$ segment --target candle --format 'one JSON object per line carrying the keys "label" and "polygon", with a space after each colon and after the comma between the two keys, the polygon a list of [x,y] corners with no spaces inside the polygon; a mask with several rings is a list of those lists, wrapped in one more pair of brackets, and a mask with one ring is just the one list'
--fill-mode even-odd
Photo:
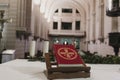
{"label": "candle", "polygon": [[49,52],[49,41],[44,41],[43,52],[43,57],[44,55],[44,54]]}
{"label": "candle", "polygon": [[33,57],[35,56],[35,53],[36,41],[31,41],[30,46],[30,56]]}

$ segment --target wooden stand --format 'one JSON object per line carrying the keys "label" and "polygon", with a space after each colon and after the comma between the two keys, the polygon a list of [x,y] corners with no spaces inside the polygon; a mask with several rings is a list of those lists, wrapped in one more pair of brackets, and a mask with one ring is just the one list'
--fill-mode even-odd
{"label": "wooden stand", "polygon": [[47,70],[45,71],[44,72],[47,77],[49,80],[56,79],[62,79],[77,78],[86,78],[90,77],[90,67],[85,67],[87,66],[83,67],[59,67],[58,68],[57,63],[52,63],[50,60],[50,54],[48,53],[45,54],[46,66]]}

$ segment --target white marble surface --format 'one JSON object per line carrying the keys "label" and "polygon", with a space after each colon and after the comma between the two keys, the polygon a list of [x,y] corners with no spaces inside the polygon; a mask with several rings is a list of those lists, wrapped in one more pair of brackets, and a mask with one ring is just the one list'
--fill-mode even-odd
{"label": "white marble surface", "polygon": [[[21,59],[17,59],[15,60],[1,64],[0,65],[0,80],[47,80],[47,79],[43,72],[46,68],[45,63],[37,61],[35,62],[29,62],[26,60]],[[56,80],[120,80],[120,65],[110,65],[94,64],[88,64],[86,65],[91,66],[91,77],[89,78],[83,78],[67,79],[53,79]]]}
{"label": "white marble surface", "polygon": [[1,53],[3,54],[14,54],[15,52],[15,50],[6,50]]}

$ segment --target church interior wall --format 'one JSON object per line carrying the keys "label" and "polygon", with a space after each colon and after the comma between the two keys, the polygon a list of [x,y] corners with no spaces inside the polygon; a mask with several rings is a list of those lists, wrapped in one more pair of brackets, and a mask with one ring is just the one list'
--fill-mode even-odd
{"label": "church interior wall", "polygon": [[[64,0],[57,1],[55,0],[31,0],[33,2],[30,2],[30,0],[1,0],[0,0],[0,4],[9,4],[9,6],[7,7],[1,8],[0,6],[0,10],[3,9],[5,10],[5,17],[8,18],[12,18],[13,22],[11,23],[6,23],[4,26],[3,37],[1,40],[1,44],[0,46],[5,47],[8,49],[16,49],[20,54],[17,55],[23,57],[24,55],[25,50],[29,51],[28,46],[29,48],[29,44],[27,44],[27,49],[24,49],[26,45],[25,42],[26,42],[23,38],[22,40],[16,39],[16,30],[26,30],[30,32],[31,32],[31,36],[34,37],[35,36],[39,38],[38,43],[39,44],[37,48],[38,49],[42,51],[42,47],[44,40],[49,40],[50,42],[51,38],[49,36],[49,31],[54,32],[52,31],[53,21],[59,21],[58,26],[61,26],[60,22],[62,21],[73,22],[73,18],[64,18],[68,16],[74,16],[74,19],[79,20],[81,20],[81,30],[77,31],[79,32],[74,31],[73,30],[74,34],[78,35],[82,34],[80,32],[81,31],[86,33],[85,37],[80,39],[80,50],[86,51],[90,51],[92,53],[96,52],[100,55],[108,55],[106,54],[114,55],[113,49],[110,45],[109,47],[109,40],[108,33],[116,31],[120,32],[120,18],[115,18],[106,16],[106,4],[107,6],[106,0],[70,0],[72,1]],[[62,7],[73,8],[73,10],[77,9],[80,13],[81,14],[69,14],[63,13],[62,15],[61,9],[62,11]],[[57,13],[53,12],[57,9],[61,10],[60,11],[60,13]],[[27,43],[33,39],[31,37]],[[65,2],[71,3],[69,4],[65,4]],[[54,34],[56,33],[57,35],[58,31],[57,30]],[[29,6],[27,6],[27,3],[29,2]],[[72,33],[73,32],[68,32],[68,33]],[[67,31],[63,31],[65,32],[67,33]],[[60,19],[57,18],[61,17],[60,18]],[[52,44],[52,42],[49,43]],[[19,44],[19,45],[16,44],[20,43]]]}
{"label": "church interior wall", "polygon": [[[100,31],[101,26],[100,21],[100,16],[101,18],[100,14],[100,12],[99,8],[100,10],[100,5],[99,5],[100,3],[98,2],[101,0],[97,1],[95,0],[95,4],[96,4],[95,10],[92,8],[94,7],[90,8],[94,10],[94,11],[90,10],[91,11],[92,11],[90,17],[91,15],[90,19],[91,23],[90,21],[90,27],[89,25],[90,29],[89,28],[88,33],[90,30],[90,33],[88,37],[88,39],[86,43],[89,45],[85,47],[87,48],[86,51],[90,51],[92,53],[96,52],[100,55],[108,55],[106,54],[114,55],[113,49],[110,45],[109,47],[108,33],[112,32],[112,28],[116,30],[118,29],[113,27],[116,25],[113,25],[112,21],[113,22],[111,17],[106,16],[105,10],[106,12],[106,6],[105,8],[106,4],[105,5],[106,1],[104,1],[104,5],[102,2],[101,5],[102,4],[101,6],[104,6],[104,17],[101,17],[104,18],[104,22],[103,26],[104,26],[102,30]],[[104,38],[104,42],[101,42],[99,39],[101,36],[101,32],[105,34],[101,37],[103,38]],[[80,46],[83,46],[84,44],[86,42],[83,42],[83,45]],[[95,21],[93,21],[94,19],[95,16]],[[95,28],[94,26],[95,24]]]}

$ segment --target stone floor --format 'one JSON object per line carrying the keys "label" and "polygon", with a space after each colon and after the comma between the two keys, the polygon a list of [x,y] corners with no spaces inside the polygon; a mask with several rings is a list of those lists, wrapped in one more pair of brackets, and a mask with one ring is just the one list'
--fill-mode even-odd
{"label": "stone floor", "polygon": [[[35,62],[28,62],[27,60],[21,59],[18,59],[11,61],[1,64],[0,65],[0,80],[47,80],[47,79],[43,72],[46,68],[45,64],[46,63],[37,61]],[[91,77],[89,78],[83,78],[67,79],[53,79],[56,80],[120,80],[120,65],[117,65],[113,64],[115,65],[109,64],[111,65],[103,64],[105,65],[99,64],[88,64],[86,65],[91,66]]]}

